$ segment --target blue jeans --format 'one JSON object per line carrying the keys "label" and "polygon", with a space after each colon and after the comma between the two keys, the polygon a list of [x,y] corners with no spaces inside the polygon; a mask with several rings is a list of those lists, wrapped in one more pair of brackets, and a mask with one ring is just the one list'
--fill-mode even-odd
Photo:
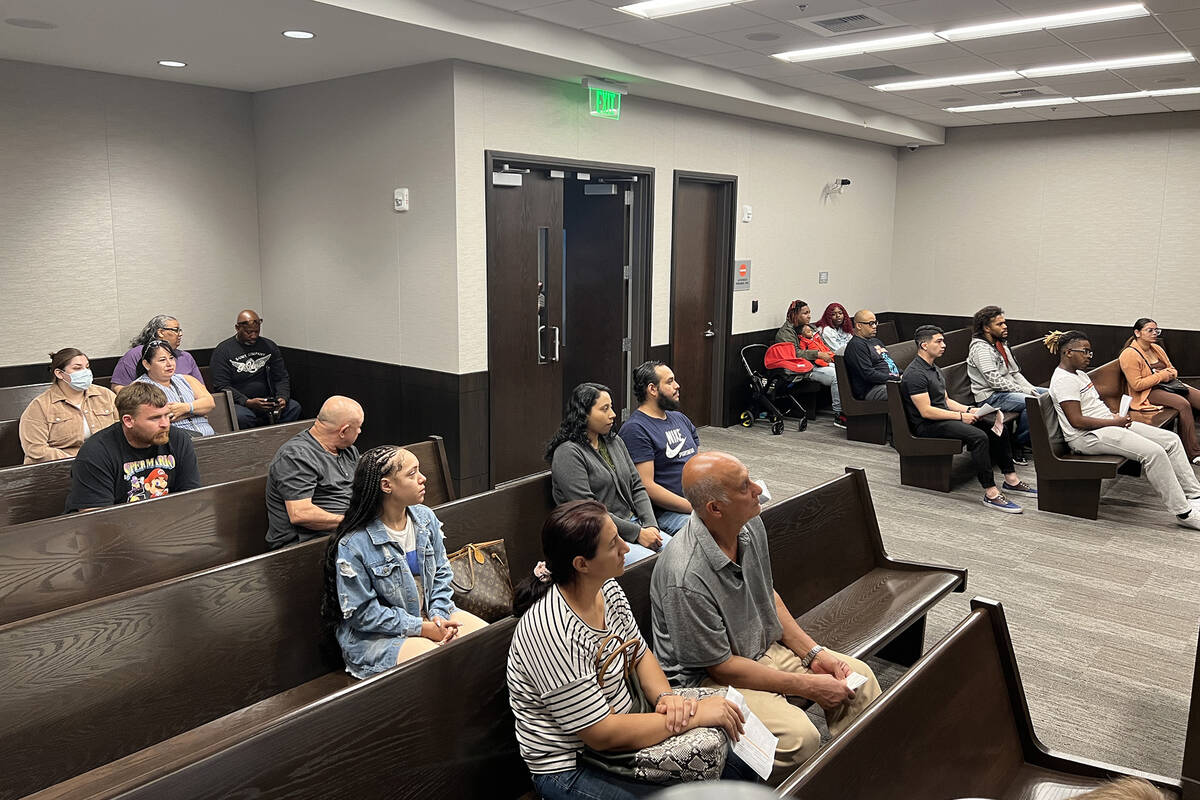
{"label": "blue jeans", "polygon": [[[1030,445],[1030,433],[1026,401],[1027,394],[1016,392],[996,392],[984,402],[1004,411],[1020,412],[1017,422],[1015,442],[1025,448]],[[1035,387],[1034,391],[1038,394],[1048,393],[1048,389]]]}
{"label": "blue jeans", "polygon": [[[242,405],[235,405],[235,412],[238,418],[239,428],[243,430],[257,427],[271,423],[268,414],[260,414]],[[302,412],[301,407],[297,401],[289,399],[285,408],[279,416],[279,423],[291,422],[299,420]]]}
{"label": "blue jeans", "polygon": [[656,510],[656,516],[660,533],[673,535],[679,531],[687,522],[691,515],[677,512],[662,510]]}
{"label": "blue jeans", "polygon": [[[540,796],[546,800],[626,800],[652,795],[666,787],[662,785],[645,783],[628,779],[584,765],[579,765],[576,769],[557,773],[532,775],[533,784]],[[721,780],[759,781],[758,776],[731,751],[728,755],[725,768],[721,776]]]}

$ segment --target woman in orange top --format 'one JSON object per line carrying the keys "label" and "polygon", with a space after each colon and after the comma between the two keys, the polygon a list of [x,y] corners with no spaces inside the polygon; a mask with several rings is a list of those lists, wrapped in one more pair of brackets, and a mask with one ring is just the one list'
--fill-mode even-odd
{"label": "woman in orange top", "polygon": [[1128,340],[1119,357],[1119,362],[1132,400],[1131,409],[1145,411],[1156,411],[1163,407],[1175,408],[1178,413],[1178,432],[1189,459],[1195,464],[1200,464],[1200,445],[1197,441],[1194,410],[1200,410],[1200,390],[1187,386],[1187,397],[1165,389],[1159,385],[1178,379],[1178,373],[1157,341],[1162,332],[1154,319],[1140,318],[1135,322],[1133,336]]}

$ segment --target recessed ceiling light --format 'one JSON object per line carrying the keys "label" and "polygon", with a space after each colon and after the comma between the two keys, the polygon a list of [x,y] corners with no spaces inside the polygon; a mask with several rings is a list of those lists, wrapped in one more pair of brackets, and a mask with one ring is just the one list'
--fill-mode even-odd
{"label": "recessed ceiling light", "polygon": [[1045,106],[1055,106],[1073,104],[1079,102],[1075,98],[1067,97],[1054,97],[1050,98],[1041,98],[1034,100],[1026,100],[946,108],[943,111],[958,113],[967,113],[983,111],[1001,110]]}
{"label": "recessed ceiling light", "polygon": [[619,7],[616,10],[646,19],[652,19],[700,11],[743,3],[751,0],[645,0],[645,1]]}
{"label": "recessed ceiling light", "polygon": [[1113,21],[1150,15],[1149,11],[1140,3],[1132,3],[1083,11],[1024,18],[993,23],[960,27],[938,32],[938,36],[951,41],[958,41],[1056,28]]}
{"label": "recessed ceiling light", "polygon": [[22,28],[38,30],[48,30],[55,29],[59,26],[54,23],[42,20],[27,18],[8,18],[3,21],[9,25]]}
{"label": "recessed ceiling light", "polygon": [[757,33],[748,34],[744,37],[748,40],[759,42],[773,41],[782,37],[778,34],[767,32],[759,32]]}
{"label": "recessed ceiling light", "polygon": [[1076,99],[1080,102],[1088,103],[1131,99],[1146,98],[1150,97],[1149,92],[1143,91],[1136,91],[1134,92],[1120,93],[1080,97]]}
{"label": "recessed ceiling light", "polygon": [[171,60],[160,60],[157,62],[160,66],[172,68],[182,68],[187,66],[186,62]]}
{"label": "recessed ceiling light", "polygon": [[856,42],[803,49],[774,54],[774,58],[793,63],[805,61],[891,50],[934,44],[946,43],[936,35],[931,33],[919,33],[878,39],[864,40]]}
{"label": "recessed ceiling light", "polygon": [[872,88],[882,91],[900,91],[963,85],[992,82],[1015,79],[1020,79],[1020,75],[1014,71],[999,71],[997,72],[983,73],[897,82],[877,85]]}
{"label": "recessed ceiling light", "polygon": [[1125,69],[1168,64],[1189,62],[1195,60],[1191,53],[1186,51],[1180,51],[1149,56],[1133,57],[1107,60],[1022,69],[1018,72],[1027,77],[1042,77],[1081,74],[1099,71]]}
{"label": "recessed ceiling light", "polygon": [[301,30],[286,30],[281,33],[284,37],[292,39],[312,39],[316,36],[312,32]]}

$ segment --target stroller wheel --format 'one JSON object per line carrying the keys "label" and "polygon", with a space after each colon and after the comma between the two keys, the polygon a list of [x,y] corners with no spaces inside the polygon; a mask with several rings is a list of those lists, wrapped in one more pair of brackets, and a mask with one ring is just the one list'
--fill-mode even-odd
{"label": "stroller wheel", "polygon": [[802,432],[806,430],[808,426],[808,421],[806,417],[801,419],[799,423],[798,431]]}
{"label": "stroller wheel", "polygon": [[779,435],[783,432],[784,426],[784,421],[780,419],[773,422],[771,428],[771,432],[775,435]]}
{"label": "stroller wheel", "polygon": [[754,422],[754,416],[751,411],[747,410],[742,412],[740,416],[740,422],[743,427],[752,427]]}

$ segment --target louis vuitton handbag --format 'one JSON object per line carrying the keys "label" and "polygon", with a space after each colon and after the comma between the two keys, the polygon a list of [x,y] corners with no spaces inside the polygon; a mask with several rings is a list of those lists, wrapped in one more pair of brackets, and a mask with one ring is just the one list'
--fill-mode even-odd
{"label": "louis vuitton handbag", "polygon": [[449,555],[448,560],[453,572],[451,583],[454,603],[460,608],[490,623],[511,615],[513,610],[513,592],[503,539],[480,543],[472,543]]}
{"label": "louis vuitton handbag", "polygon": [[[626,752],[601,752],[585,747],[579,757],[582,761],[600,769],[629,778],[652,783],[669,783],[717,780],[723,772],[729,748],[727,735],[722,728],[699,727],[672,736],[657,744]],[[606,674],[614,658],[624,658],[623,678],[634,704],[627,713],[652,713],[655,709],[642,690],[631,654],[637,650],[637,640],[630,640],[620,644],[607,657],[604,652],[613,641],[619,642],[619,637],[611,634],[602,640],[596,658],[598,684],[603,688]],[[676,689],[676,694],[697,699],[723,694],[722,690],[696,687]]]}

